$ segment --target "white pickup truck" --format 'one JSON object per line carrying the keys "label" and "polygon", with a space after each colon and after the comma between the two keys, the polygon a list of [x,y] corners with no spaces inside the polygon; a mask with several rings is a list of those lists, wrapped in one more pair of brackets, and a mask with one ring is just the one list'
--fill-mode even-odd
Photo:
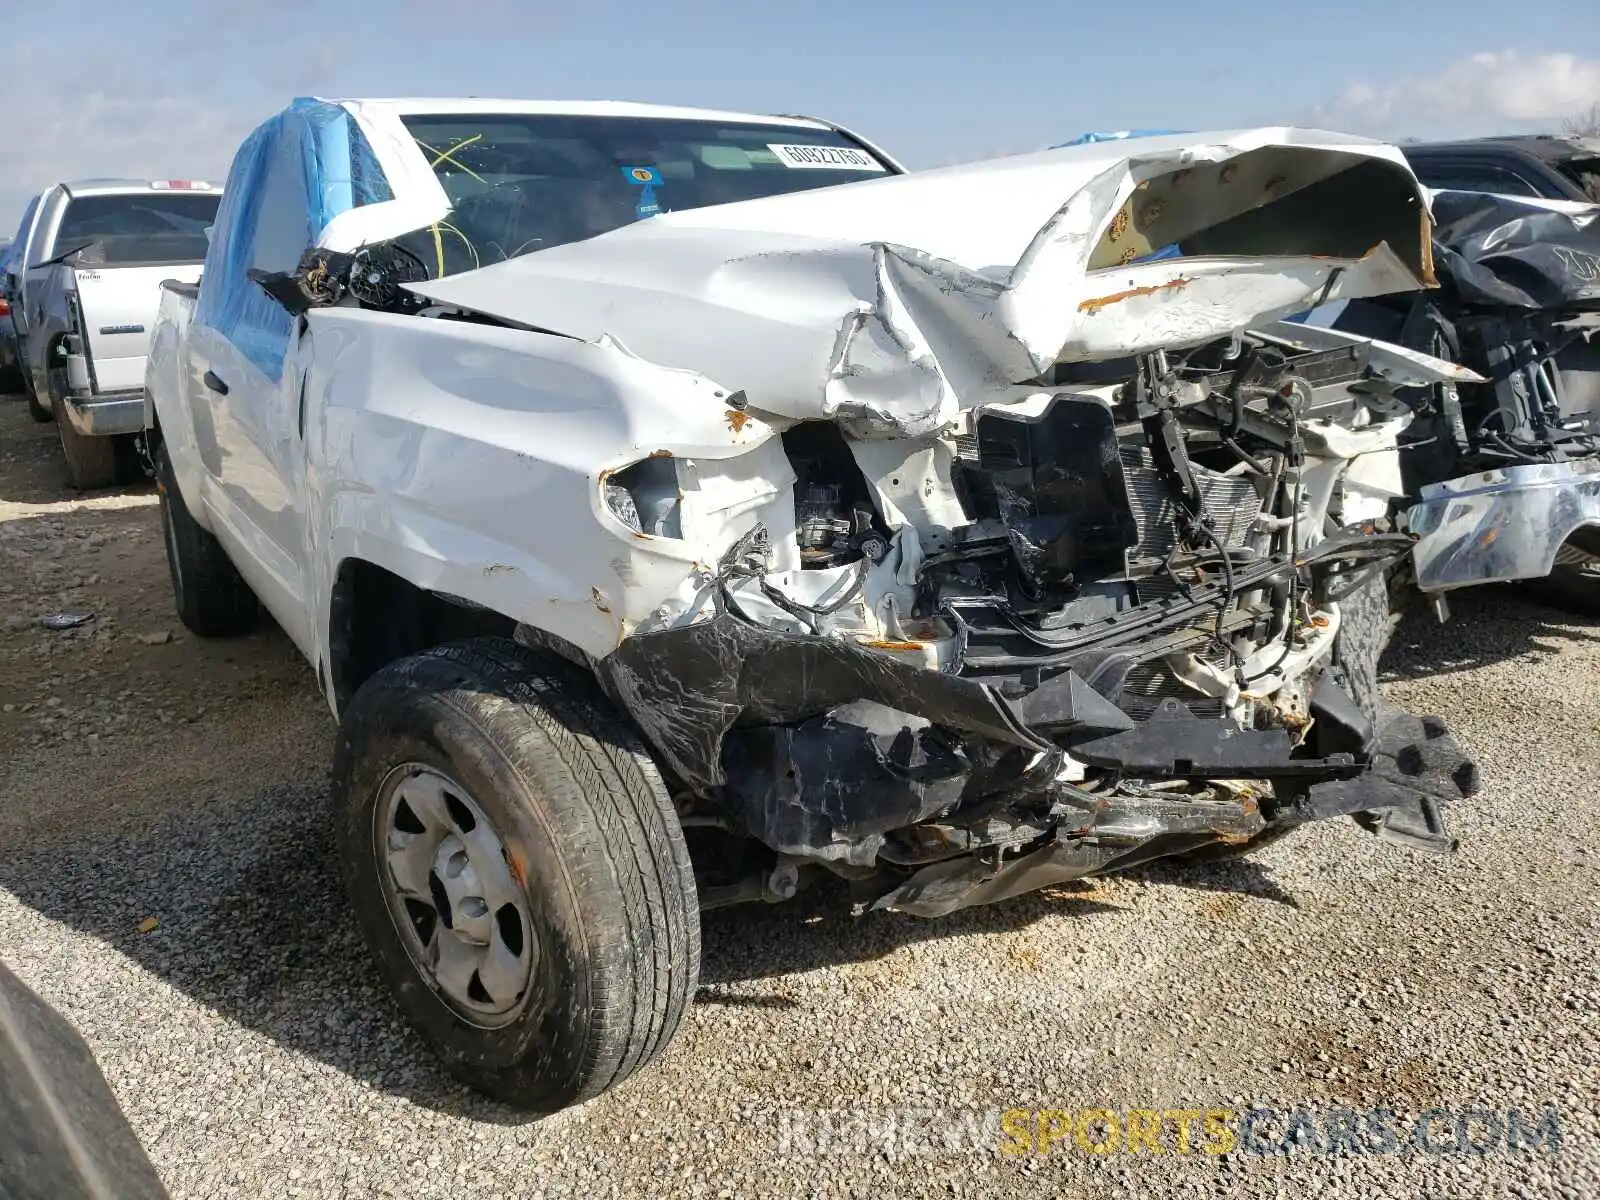
{"label": "white pickup truck", "polygon": [[221,188],[199,181],[90,180],[53,185],[32,201],[19,234],[23,246],[12,267],[16,278],[8,283],[25,392],[35,419],[56,422],[70,482],[79,489],[106,486],[117,478],[119,443],[128,443],[142,428],[145,365],[163,279],[197,280],[207,246],[207,233],[221,197]]}
{"label": "white pickup truck", "polygon": [[1477,790],[1475,767],[1440,722],[1380,706],[1373,687],[1383,568],[1412,551],[1408,537],[1345,532],[1401,495],[1396,440],[1409,418],[1398,392],[1467,375],[1447,362],[1277,320],[1323,301],[1426,287],[1430,219],[1415,177],[1392,146],[1277,128],[1101,144],[912,175],[860,137],[823,121],[649,107],[474,101],[300,101],[255,131],[236,156],[199,287],[167,285],[149,363],[147,419],[178,612],[197,634],[240,632],[266,607],[310,660],[341,727],[334,774],[342,868],[369,942],[412,1023],[462,1078],[513,1103],[546,1110],[597,1094],[662,1051],[696,989],[701,907],[785,898],[818,879],[848,885],[860,905],[931,917],[1165,856],[1233,852],[1340,814],[1405,846],[1448,853],[1442,806]]}

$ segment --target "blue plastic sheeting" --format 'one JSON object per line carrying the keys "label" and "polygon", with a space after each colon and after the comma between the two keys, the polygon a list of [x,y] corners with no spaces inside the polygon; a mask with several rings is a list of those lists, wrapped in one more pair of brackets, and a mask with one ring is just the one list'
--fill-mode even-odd
{"label": "blue plastic sheeting", "polygon": [[294,322],[290,315],[246,276],[249,269],[291,273],[334,217],[357,206],[393,199],[393,192],[364,135],[343,107],[315,100],[300,99],[256,129],[236,153],[213,229],[194,321],[216,330],[274,382],[279,381]]}
{"label": "blue plastic sheeting", "polygon": [[1110,132],[1090,132],[1082,134],[1075,139],[1050,147],[1053,149],[1134,138],[1169,135],[1185,132],[1180,130],[1127,130]]}

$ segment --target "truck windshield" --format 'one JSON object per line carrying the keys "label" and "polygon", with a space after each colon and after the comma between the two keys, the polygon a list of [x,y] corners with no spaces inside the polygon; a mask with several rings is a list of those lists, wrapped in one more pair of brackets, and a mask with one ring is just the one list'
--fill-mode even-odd
{"label": "truck windshield", "polygon": [[220,198],[218,193],[172,192],[153,190],[147,193],[76,196],[69,202],[54,239],[56,247],[86,246],[76,261],[87,266],[179,265],[204,261],[208,242],[206,230],[214,222]]}
{"label": "truck windshield", "polygon": [[761,198],[885,176],[892,169],[858,143],[834,131],[804,127],[706,120],[569,115],[460,114],[404,117],[404,124],[433,169],[453,207],[448,219],[399,241],[420,256],[437,277],[601,234],[659,213]]}

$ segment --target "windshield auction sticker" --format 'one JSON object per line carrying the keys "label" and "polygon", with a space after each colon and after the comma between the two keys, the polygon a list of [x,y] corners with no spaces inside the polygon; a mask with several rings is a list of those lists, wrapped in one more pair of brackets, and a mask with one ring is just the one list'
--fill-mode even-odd
{"label": "windshield auction sticker", "polygon": [[885,166],[863,150],[847,147],[789,144],[767,144],[769,148],[786,167],[793,169],[823,169],[886,172]]}

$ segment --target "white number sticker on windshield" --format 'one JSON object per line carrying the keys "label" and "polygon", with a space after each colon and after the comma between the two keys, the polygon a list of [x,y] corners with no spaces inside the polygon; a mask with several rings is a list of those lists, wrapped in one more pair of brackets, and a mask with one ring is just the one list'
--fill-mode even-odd
{"label": "white number sticker on windshield", "polygon": [[793,144],[768,144],[768,147],[784,166],[793,169],[822,169],[885,172],[887,167],[864,151],[857,148]]}

